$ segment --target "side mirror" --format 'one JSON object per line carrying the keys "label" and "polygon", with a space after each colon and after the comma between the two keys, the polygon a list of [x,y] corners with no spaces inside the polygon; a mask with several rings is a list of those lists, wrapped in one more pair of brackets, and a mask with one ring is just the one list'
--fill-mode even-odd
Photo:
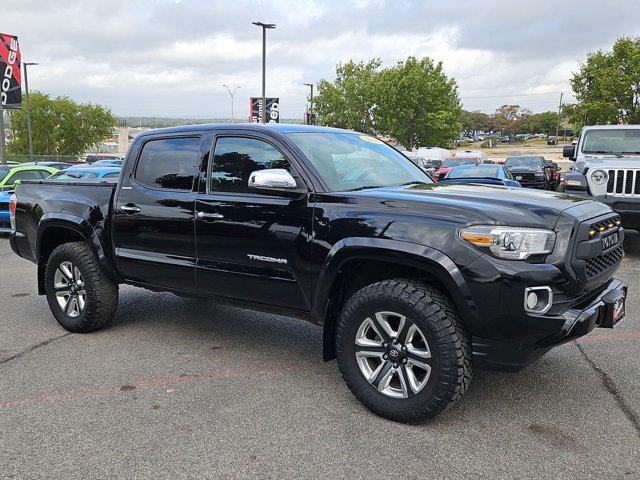
{"label": "side mirror", "polygon": [[572,160],[575,160],[575,145],[566,145],[562,147],[564,148],[562,153],[563,157],[568,158]]}
{"label": "side mirror", "polygon": [[267,191],[272,193],[279,192],[298,192],[298,188],[296,180],[293,177],[286,169],[266,169],[252,172],[249,177],[248,184],[250,188]]}

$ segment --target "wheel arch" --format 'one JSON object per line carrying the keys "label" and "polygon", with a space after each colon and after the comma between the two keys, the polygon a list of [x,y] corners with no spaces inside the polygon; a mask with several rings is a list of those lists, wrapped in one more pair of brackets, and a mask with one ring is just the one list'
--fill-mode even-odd
{"label": "wheel arch", "polygon": [[[328,360],[335,358],[335,326],[342,306],[352,293],[369,284],[386,279],[406,277],[417,278],[439,286],[449,295],[457,309],[463,322],[467,319],[475,318],[475,304],[461,272],[452,260],[439,250],[416,244],[385,239],[353,238],[342,240],[334,245],[327,257],[319,274],[314,304],[313,317],[323,325],[323,359]],[[354,273],[353,266],[372,275]]]}
{"label": "wheel arch", "polygon": [[36,237],[36,257],[38,268],[38,292],[41,296],[45,293],[44,282],[45,271],[48,259],[54,249],[63,244],[82,240],[88,244],[106,275],[114,281],[119,281],[118,276],[112,266],[108,252],[103,243],[106,239],[101,240],[101,234],[95,230],[87,220],[79,216],[60,212],[60,213],[42,215]]}

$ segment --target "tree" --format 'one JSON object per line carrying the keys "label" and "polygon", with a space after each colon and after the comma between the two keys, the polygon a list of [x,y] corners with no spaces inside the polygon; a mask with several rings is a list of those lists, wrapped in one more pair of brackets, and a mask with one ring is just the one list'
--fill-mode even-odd
{"label": "tree", "polygon": [[571,83],[577,102],[566,106],[564,110],[576,130],[587,124],[640,123],[640,38],[621,37],[614,43],[612,51],[606,52],[599,50],[588,54],[586,63],[582,64],[579,71],[572,76]]}
{"label": "tree", "polygon": [[463,110],[461,117],[462,132],[473,135],[479,131],[487,132],[492,130],[492,124],[490,116],[488,114],[478,111],[469,111]]}
{"label": "tree", "polygon": [[[67,97],[60,97],[52,98],[46,94],[35,92],[30,93],[32,135],[34,153],[40,155],[80,155],[92,146],[96,145],[111,134],[114,127],[118,125],[117,118],[107,109],[99,105],[77,103]],[[26,108],[18,110],[13,110],[9,112],[13,140],[9,147],[9,152],[17,154],[29,154],[26,115]]]}
{"label": "tree", "polygon": [[358,63],[351,61],[344,64],[339,64],[336,68],[336,79],[332,82],[321,80],[318,84],[317,89],[318,93],[314,100],[314,109],[317,115],[317,124],[356,130],[369,133],[374,132],[373,115],[375,83],[377,78],[377,70],[381,64],[380,59],[373,59],[366,63],[362,62]]}
{"label": "tree", "polygon": [[531,112],[527,109],[523,109],[518,105],[504,105],[496,109],[495,113],[492,117],[493,122],[497,130],[507,134],[511,137],[514,136],[519,126],[525,122],[531,116]]}
{"label": "tree", "polygon": [[420,59],[410,56],[407,60],[380,72],[375,87],[376,99],[374,111],[374,123],[377,130],[393,137],[409,149],[422,146],[444,146],[450,144],[459,134],[461,130],[460,118],[462,110],[455,80],[448,77],[444,74],[441,61],[437,64],[427,57]]}
{"label": "tree", "polygon": [[517,133],[530,133],[535,134],[537,133],[550,134],[554,133],[558,122],[558,116],[557,112],[548,111],[536,114],[532,114],[523,120],[523,124],[522,122],[517,129]]}

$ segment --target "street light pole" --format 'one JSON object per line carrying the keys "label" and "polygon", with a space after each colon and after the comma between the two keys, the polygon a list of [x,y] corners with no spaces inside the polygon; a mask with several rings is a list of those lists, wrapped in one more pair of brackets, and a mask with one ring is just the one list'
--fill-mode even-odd
{"label": "street light pole", "polygon": [[313,123],[311,124],[315,124],[313,114],[313,107],[314,95],[313,93],[314,89],[314,85],[310,83],[306,83],[303,85],[311,87],[310,88],[310,116],[311,120]]}
{"label": "street light pole", "polygon": [[29,150],[29,154],[30,162],[34,161],[33,147],[32,134],[30,112],[30,98],[28,82],[28,73],[27,75],[28,66],[34,66],[39,64],[31,62],[30,63],[24,62],[25,91],[26,96],[27,116],[27,126],[28,134]]}
{"label": "street light pole", "polygon": [[263,45],[262,46],[262,112],[261,119],[263,124],[266,123],[266,60],[266,29],[275,29],[277,25],[273,24],[268,24],[261,22],[252,22],[253,24],[262,28]]}
{"label": "street light pole", "polygon": [[229,86],[225,84],[222,85],[228,90],[231,98],[231,123],[235,123],[234,114],[234,96],[237,90],[237,89],[241,88],[240,86],[236,86],[232,92]]}
{"label": "street light pole", "polygon": [[4,118],[4,110],[2,100],[2,96],[0,96],[0,164],[4,166],[7,164],[6,155],[5,134],[4,127],[5,129]]}

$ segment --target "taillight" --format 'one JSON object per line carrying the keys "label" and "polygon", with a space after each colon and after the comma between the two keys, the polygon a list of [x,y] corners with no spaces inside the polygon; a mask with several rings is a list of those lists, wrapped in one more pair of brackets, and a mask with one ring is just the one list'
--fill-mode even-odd
{"label": "taillight", "polygon": [[15,217],[17,202],[17,196],[13,193],[10,198],[10,204],[9,208],[10,214],[10,222],[11,228],[14,232],[16,230],[16,226]]}
{"label": "taillight", "polygon": [[552,170],[551,173],[551,180],[554,181],[556,180],[557,176],[557,172],[556,170]]}

